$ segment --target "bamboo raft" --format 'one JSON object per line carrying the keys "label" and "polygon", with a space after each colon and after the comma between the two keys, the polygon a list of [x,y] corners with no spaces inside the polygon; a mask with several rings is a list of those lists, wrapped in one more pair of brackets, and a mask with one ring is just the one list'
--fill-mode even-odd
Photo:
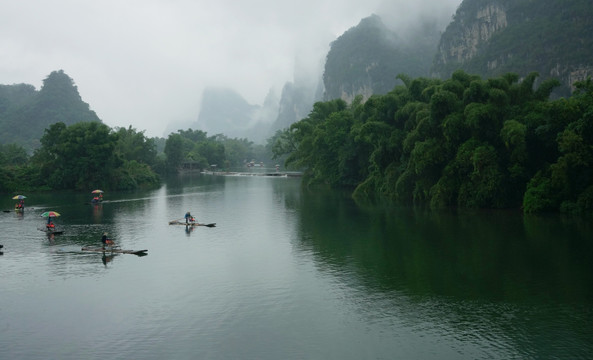
{"label": "bamboo raft", "polygon": [[169,221],[169,225],[175,225],[194,226],[198,226],[215,227],[216,225],[216,223],[204,224],[196,223],[189,222],[191,223],[186,223],[181,221],[175,220],[171,220],[173,221]]}
{"label": "bamboo raft", "polygon": [[127,250],[115,248],[105,247],[107,248],[98,247],[100,248],[90,247],[82,247],[80,251],[99,252],[120,253],[126,254],[143,255],[147,255],[147,249],[141,250]]}

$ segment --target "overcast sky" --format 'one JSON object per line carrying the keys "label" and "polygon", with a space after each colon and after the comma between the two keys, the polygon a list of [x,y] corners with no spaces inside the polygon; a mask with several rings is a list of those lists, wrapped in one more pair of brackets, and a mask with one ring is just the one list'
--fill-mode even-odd
{"label": "overcast sky", "polygon": [[451,16],[461,0],[304,0],[297,1],[267,0],[0,0],[0,84],[28,83],[40,89],[43,81],[52,71],[61,69],[73,79],[82,98],[108,126],[133,127],[149,136],[164,136],[168,122],[197,121],[203,89],[209,86],[228,87],[237,91],[251,104],[261,104],[272,87],[280,91],[286,81],[293,81],[295,66],[310,73],[316,69],[329,50],[329,44],[345,31],[373,13],[392,17],[394,23],[403,26],[421,12]]}

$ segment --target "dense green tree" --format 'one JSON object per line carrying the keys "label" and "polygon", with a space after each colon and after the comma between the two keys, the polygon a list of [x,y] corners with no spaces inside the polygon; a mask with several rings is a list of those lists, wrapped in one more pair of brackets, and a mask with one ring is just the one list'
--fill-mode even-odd
{"label": "dense green tree", "polygon": [[267,140],[266,147],[272,155],[272,159],[282,163],[286,164],[287,156],[297,150],[297,144],[289,128],[284,129],[276,131],[275,135],[271,137]]}
{"label": "dense green tree", "polygon": [[130,126],[127,128],[117,128],[115,129],[118,139],[115,151],[120,157],[128,161],[132,161],[132,160],[152,166],[156,163],[157,153],[154,139],[145,137],[144,131],[139,132]]}
{"label": "dense green tree", "polygon": [[15,144],[7,144],[5,145],[0,145],[0,192],[23,191],[21,192],[31,189],[33,181],[37,179],[37,176],[34,169],[29,166],[29,157],[26,151],[22,146]]}
{"label": "dense green tree", "polygon": [[337,100],[316,104],[308,116],[277,135],[274,147],[276,156],[287,154],[287,163],[304,169],[304,183],[353,187],[353,195],[359,200],[379,196],[405,202],[425,202],[434,207],[452,206],[501,208],[523,206],[525,211],[593,211],[593,86],[590,81],[577,84],[578,91],[568,99],[548,100],[549,95],[558,82],[548,79],[535,88],[537,73],[532,73],[520,82],[514,73],[486,80],[458,71],[449,80],[412,79],[402,76],[403,85],[384,95],[375,95],[363,103],[359,97],[349,106]]}
{"label": "dense green tree", "polygon": [[168,172],[174,172],[181,164],[184,158],[183,143],[183,137],[179,134],[172,133],[168,136],[164,150],[166,157],[166,168]]}
{"label": "dense green tree", "polygon": [[67,127],[62,123],[58,123],[51,126],[41,140],[42,146],[36,153],[37,164],[41,167],[41,172],[48,175],[48,184],[55,189],[84,189],[101,187],[106,188],[111,181],[112,171],[123,163],[114,153],[117,140],[117,135],[107,126],[98,122],[86,122],[84,123],[77,123]]}
{"label": "dense green tree", "polygon": [[528,211],[551,210],[561,209],[561,211],[570,212],[593,211],[593,83],[589,80],[578,85],[578,90],[569,102],[575,104],[569,108],[578,107],[580,115],[578,119],[570,122],[558,135],[557,142],[560,155],[555,163],[551,164],[547,171],[540,174],[538,179],[529,185],[525,200],[530,206]]}

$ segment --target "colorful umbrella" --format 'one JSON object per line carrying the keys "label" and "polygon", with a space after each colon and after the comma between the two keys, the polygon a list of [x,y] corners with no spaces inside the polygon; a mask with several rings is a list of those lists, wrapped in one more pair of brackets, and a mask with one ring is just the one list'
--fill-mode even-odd
{"label": "colorful umbrella", "polygon": [[103,193],[103,191],[98,189],[97,190],[93,190],[91,193],[95,194],[98,193]]}
{"label": "colorful umbrella", "polygon": [[42,217],[57,217],[61,215],[57,212],[53,211],[48,211],[41,214]]}
{"label": "colorful umbrella", "polygon": [[24,199],[27,197],[23,195],[17,195],[11,198],[14,199]]}

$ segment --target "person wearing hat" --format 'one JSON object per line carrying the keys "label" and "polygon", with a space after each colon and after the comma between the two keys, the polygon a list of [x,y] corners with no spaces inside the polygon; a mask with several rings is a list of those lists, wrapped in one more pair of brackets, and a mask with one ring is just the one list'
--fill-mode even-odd
{"label": "person wearing hat", "polygon": [[101,241],[103,244],[103,248],[107,245],[113,245],[113,240],[107,238],[107,234],[105,231],[102,236]]}

